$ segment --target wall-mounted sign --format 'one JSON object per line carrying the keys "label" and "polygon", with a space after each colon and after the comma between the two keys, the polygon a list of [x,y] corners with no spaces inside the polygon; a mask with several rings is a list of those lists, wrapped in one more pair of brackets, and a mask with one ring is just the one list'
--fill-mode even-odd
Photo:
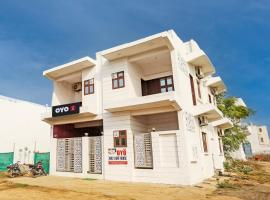
{"label": "wall-mounted sign", "polygon": [[64,104],[66,105],[53,106],[52,109],[52,116],[54,117],[68,115],[74,114],[78,114],[80,110],[80,106],[83,104],[80,102],[76,102],[78,103]]}
{"label": "wall-mounted sign", "polygon": [[108,164],[113,165],[124,165],[128,164],[126,153],[126,148],[109,148],[108,151]]}

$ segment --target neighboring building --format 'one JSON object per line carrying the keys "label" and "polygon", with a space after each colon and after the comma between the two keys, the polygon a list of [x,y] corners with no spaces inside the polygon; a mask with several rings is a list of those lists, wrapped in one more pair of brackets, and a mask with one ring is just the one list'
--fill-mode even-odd
{"label": "neighboring building", "polygon": [[48,152],[50,145],[49,146],[50,138],[50,126],[40,120],[40,115],[46,111],[46,107],[41,105],[29,102],[11,98],[0,96],[1,123],[0,132],[1,136],[0,154],[2,155],[0,161],[1,168],[5,168],[3,161],[3,157],[4,153],[10,153],[14,152],[14,162],[20,161],[22,163],[33,163],[34,156],[34,152]]}
{"label": "neighboring building", "polygon": [[[259,126],[251,124],[249,125],[245,123],[241,122],[240,126],[241,125],[246,129],[247,141],[242,144],[240,148],[236,151],[231,153],[231,156],[236,159],[245,160],[257,154],[270,154],[270,141],[268,132],[266,126]],[[247,107],[246,104],[242,98],[238,98],[236,103],[237,105]]]}
{"label": "neighboring building", "polygon": [[43,120],[52,125],[51,145],[51,174],[56,175],[78,177],[86,177],[111,180],[176,184],[188,185],[197,183],[214,175],[215,171],[223,170],[223,164],[224,158],[221,137],[225,129],[230,128],[233,124],[217,109],[215,95],[227,89],[220,77],[213,77],[215,70],[210,60],[193,39],[187,42],[182,42],[172,30],[161,33],[103,51],[96,54],[96,60],[87,57],[44,71],[43,75],[53,81],[54,89],[52,97],[52,109],[43,115]]}
{"label": "neighboring building", "polygon": [[267,126],[261,126],[253,125],[253,124],[248,126],[249,133],[250,133],[247,137],[247,139],[251,146],[251,150],[253,155],[260,154],[270,154],[270,143],[269,136],[267,128]]}

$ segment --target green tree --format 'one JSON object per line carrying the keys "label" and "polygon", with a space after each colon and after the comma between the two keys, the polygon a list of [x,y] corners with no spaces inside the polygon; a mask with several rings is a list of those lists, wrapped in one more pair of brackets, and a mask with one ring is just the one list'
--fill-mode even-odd
{"label": "green tree", "polygon": [[248,118],[249,117],[254,114],[254,111],[244,106],[237,104],[237,98],[233,97],[225,97],[225,94],[221,94],[217,96],[217,100],[218,108],[223,112],[224,116],[228,118],[232,121],[233,125],[233,127],[229,129],[226,130],[223,138],[224,152],[226,157],[227,157],[231,154],[230,153],[239,149],[241,144],[246,141],[246,127],[240,124],[241,121]]}

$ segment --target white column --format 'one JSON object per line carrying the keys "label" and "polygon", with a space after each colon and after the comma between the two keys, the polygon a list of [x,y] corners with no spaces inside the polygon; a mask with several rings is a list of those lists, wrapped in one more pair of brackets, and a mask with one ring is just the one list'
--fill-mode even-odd
{"label": "white column", "polygon": [[89,168],[89,137],[82,137],[82,173],[86,175],[88,174]]}
{"label": "white column", "polygon": [[50,150],[51,150],[50,153],[50,174],[55,174],[56,172],[56,156],[57,152],[56,154],[57,148],[57,140],[56,138],[52,138],[51,136],[51,142],[50,147],[51,145]]}

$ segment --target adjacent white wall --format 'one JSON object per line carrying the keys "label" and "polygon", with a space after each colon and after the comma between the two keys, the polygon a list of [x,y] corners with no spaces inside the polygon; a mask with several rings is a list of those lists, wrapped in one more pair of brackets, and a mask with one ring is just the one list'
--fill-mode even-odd
{"label": "adjacent white wall", "polygon": [[[0,131],[1,138],[0,153],[9,152],[15,152],[14,159],[15,162],[20,160],[22,162],[31,163],[33,158],[33,151],[44,152],[49,152],[50,150],[49,141],[50,143],[50,126],[44,122],[42,122],[40,117],[42,113],[46,110],[46,107],[41,105],[0,96],[0,108],[1,112],[0,119],[1,122]],[[29,150],[25,153],[25,147]],[[20,149],[24,150],[20,153],[19,151]],[[28,151],[31,151],[30,154]]]}

